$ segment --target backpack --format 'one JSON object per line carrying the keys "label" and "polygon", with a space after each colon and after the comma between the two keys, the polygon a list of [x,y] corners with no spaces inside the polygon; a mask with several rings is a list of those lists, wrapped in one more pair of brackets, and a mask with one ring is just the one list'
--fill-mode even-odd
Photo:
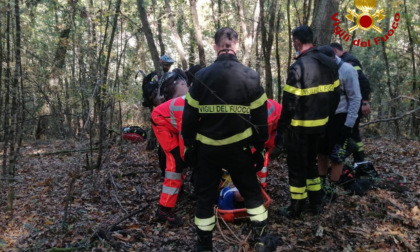
{"label": "backpack", "polygon": [[158,90],[157,73],[154,71],[145,76],[142,82],[142,105],[145,107],[151,108],[153,107],[153,103],[151,97],[154,97],[155,94],[157,94]]}
{"label": "backpack", "polygon": [[147,136],[146,131],[139,126],[126,126],[128,127],[124,127],[122,131],[122,138],[128,140],[128,141],[139,142],[145,141],[147,138]]}
{"label": "backpack", "polygon": [[374,186],[375,182],[379,176],[378,172],[375,169],[372,163],[368,161],[363,162],[355,163],[353,167],[349,165],[345,164],[343,168],[343,173],[340,179],[340,185],[351,194],[355,194],[361,196],[366,195]]}

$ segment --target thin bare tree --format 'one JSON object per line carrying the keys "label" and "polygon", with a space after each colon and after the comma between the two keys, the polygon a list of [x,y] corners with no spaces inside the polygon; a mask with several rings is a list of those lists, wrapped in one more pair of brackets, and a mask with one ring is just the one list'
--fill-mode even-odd
{"label": "thin bare tree", "polygon": [[199,56],[200,65],[204,66],[206,65],[206,61],[204,48],[203,44],[201,27],[198,19],[198,15],[196,6],[197,0],[190,0],[190,7],[195,33],[195,38],[197,43]]}
{"label": "thin bare tree", "polygon": [[177,50],[178,53],[180,57],[183,70],[188,68],[188,64],[186,59],[184,47],[180,36],[176,28],[175,16],[172,11],[169,1],[170,0],[165,0],[165,8],[168,14],[169,20],[169,27],[171,31],[173,39],[175,43]]}

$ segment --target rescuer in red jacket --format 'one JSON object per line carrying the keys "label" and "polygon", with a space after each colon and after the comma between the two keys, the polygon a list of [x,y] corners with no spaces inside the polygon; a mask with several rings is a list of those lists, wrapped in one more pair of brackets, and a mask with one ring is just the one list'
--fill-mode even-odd
{"label": "rescuer in red jacket", "polygon": [[181,225],[181,219],[175,215],[173,211],[184,177],[183,170],[186,166],[183,160],[184,146],[183,140],[180,133],[181,129],[182,115],[184,107],[184,101],[185,95],[188,91],[187,78],[178,72],[172,72],[164,74],[159,84],[159,95],[166,101],[157,106],[152,112],[151,116],[152,122],[152,127],[158,141],[166,157],[164,180],[158,208],[156,215],[160,221],[166,221],[173,226]]}
{"label": "rescuer in red jacket", "polygon": [[269,157],[271,152],[274,148],[275,146],[275,142],[274,144],[276,133],[277,127],[277,123],[280,117],[282,108],[282,105],[275,101],[270,99],[267,99],[268,121],[268,129],[269,137],[267,141],[265,142],[265,146],[266,152],[264,158],[264,164],[263,168],[259,171],[258,170],[257,175],[262,186],[265,188],[267,184],[266,177],[267,179],[268,172],[267,168],[269,164]]}

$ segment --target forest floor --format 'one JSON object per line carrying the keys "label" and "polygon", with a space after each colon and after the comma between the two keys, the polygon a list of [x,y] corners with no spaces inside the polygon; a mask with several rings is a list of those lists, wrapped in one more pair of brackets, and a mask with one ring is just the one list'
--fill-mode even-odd
{"label": "forest floor", "polygon": [[[188,196],[192,186],[188,182],[178,200],[176,212],[183,219],[183,226],[174,229],[156,221],[155,214],[162,184],[156,151],[145,151],[145,143],[126,142],[121,146],[111,146],[106,152],[102,170],[90,169],[92,161],[86,162],[87,153],[75,151],[87,147],[64,141],[49,142],[25,143],[21,150],[22,156],[19,160],[14,182],[8,185],[5,180],[0,181],[0,251],[192,251],[195,241],[193,218],[195,202]],[[305,214],[301,219],[291,220],[275,214],[278,208],[288,205],[289,199],[287,172],[284,154],[270,163],[267,192],[273,200],[269,207],[269,231],[279,237],[278,251],[420,251],[420,182],[419,178],[420,160],[420,142],[402,139],[369,138],[364,140],[367,157],[379,173],[382,183],[380,187],[372,190],[365,196],[350,195],[340,188],[337,201],[326,206],[320,216]],[[225,239],[237,236],[245,244],[249,230],[248,221],[241,221],[228,224],[229,228],[219,219],[220,229],[216,228],[214,234],[214,251],[239,251],[239,242],[230,242]],[[7,201],[6,192],[13,188],[15,192],[14,212],[6,211]]]}

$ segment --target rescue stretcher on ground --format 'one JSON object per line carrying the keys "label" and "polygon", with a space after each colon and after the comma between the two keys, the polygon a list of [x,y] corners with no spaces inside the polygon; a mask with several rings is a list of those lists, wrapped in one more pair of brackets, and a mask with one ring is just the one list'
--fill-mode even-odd
{"label": "rescue stretcher on ground", "polygon": [[[232,222],[242,220],[250,218],[249,217],[247,213],[246,208],[238,208],[230,210],[225,210],[218,207],[216,209],[216,217],[220,219],[222,219],[227,222]],[[266,192],[262,186],[261,185],[261,190],[264,201],[264,207],[267,207],[266,208],[272,203],[272,199],[270,197]],[[219,190],[223,188],[230,183],[231,183],[231,179],[227,172],[223,175],[221,182],[219,186]]]}

